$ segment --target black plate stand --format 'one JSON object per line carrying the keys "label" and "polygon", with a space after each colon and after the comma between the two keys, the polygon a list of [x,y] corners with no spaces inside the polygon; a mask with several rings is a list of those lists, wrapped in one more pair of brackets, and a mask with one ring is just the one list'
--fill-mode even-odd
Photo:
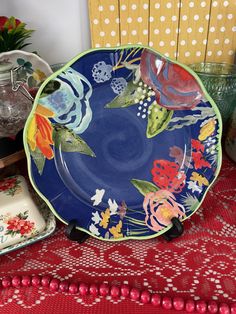
{"label": "black plate stand", "polygon": [[182,223],[177,217],[173,217],[171,220],[172,224],[173,224],[172,228],[170,228],[167,232],[163,234],[164,239],[168,241],[172,241],[171,240],[180,236],[183,234],[184,228]]}
{"label": "black plate stand", "polygon": [[71,220],[73,221],[70,221],[68,225],[67,225],[65,230],[65,234],[68,239],[72,241],[75,241],[81,244],[82,243],[86,241],[90,236],[90,235],[80,230],[76,229],[77,223],[77,221],[75,220]]}

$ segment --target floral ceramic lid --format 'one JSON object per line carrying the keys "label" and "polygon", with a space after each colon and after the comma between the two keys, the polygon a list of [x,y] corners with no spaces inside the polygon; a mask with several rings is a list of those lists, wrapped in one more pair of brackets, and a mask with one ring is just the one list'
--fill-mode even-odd
{"label": "floral ceramic lid", "polygon": [[139,46],[127,46],[113,49],[94,49],[79,55],[45,81],[38,92],[33,109],[24,129],[24,139],[30,177],[34,187],[58,218],[67,224],[76,220],[77,228],[93,236],[103,240],[146,239],[165,233],[172,226],[171,219],[175,217],[182,221],[190,217],[199,207],[208,190],[218,175],[221,163],[221,120],[217,107],[207,93],[200,80],[188,67],[167,58],[152,49]]}

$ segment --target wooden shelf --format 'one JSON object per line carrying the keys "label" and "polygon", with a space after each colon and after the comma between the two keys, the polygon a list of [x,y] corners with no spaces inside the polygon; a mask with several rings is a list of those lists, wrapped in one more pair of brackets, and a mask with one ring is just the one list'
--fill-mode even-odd
{"label": "wooden shelf", "polygon": [[20,160],[24,159],[25,158],[25,154],[24,150],[21,150],[19,151],[7,156],[0,159],[0,169],[4,168],[19,161]]}

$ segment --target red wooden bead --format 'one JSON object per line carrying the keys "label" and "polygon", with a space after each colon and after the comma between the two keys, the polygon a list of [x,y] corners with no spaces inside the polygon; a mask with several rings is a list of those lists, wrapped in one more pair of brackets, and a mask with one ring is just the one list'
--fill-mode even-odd
{"label": "red wooden bead", "polygon": [[185,310],[189,313],[191,313],[195,311],[195,302],[192,300],[187,300],[185,306]]}
{"label": "red wooden bead", "polygon": [[81,282],[79,285],[79,293],[83,296],[88,294],[89,287],[88,284]]}
{"label": "red wooden bead", "polygon": [[95,284],[91,284],[89,288],[89,293],[94,296],[97,296],[98,294],[98,286]]}
{"label": "red wooden bead", "polygon": [[180,297],[175,297],[173,300],[173,305],[174,309],[177,309],[175,310],[180,311],[184,309],[184,304],[185,306],[184,299]]}
{"label": "red wooden bead", "polygon": [[113,298],[116,298],[120,296],[120,288],[114,285],[111,287],[110,294]]}
{"label": "red wooden bead", "polygon": [[236,314],[236,303],[232,304],[231,304],[230,308],[231,310],[231,314]]}
{"label": "red wooden bead", "polygon": [[16,288],[21,286],[21,277],[17,275],[13,277],[12,280],[12,286]]}
{"label": "red wooden bead", "polygon": [[60,283],[60,280],[55,278],[54,278],[50,281],[49,288],[50,290],[54,292],[58,291]]}
{"label": "red wooden bead", "polygon": [[217,302],[213,301],[209,301],[208,304],[207,310],[208,308],[209,313],[214,314],[218,312],[218,306]]}
{"label": "red wooden bead", "polygon": [[26,276],[22,276],[21,283],[22,286],[27,287],[31,286],[31,277],[28,275],[24,275]]}
{"label": "red wooden bead", "polygon": [[105,296],[109,295],[109,292],[110,288],[109,290],[109,285],[105,283],[102,283],[99,288],[99,292],[101,296]]}
{"label": "red wooden bead", "polygon": [[219,307],[219,314],[230,314],[230,306],[229,308],[228,304],[224,303],[221,303]]}
{"label": "red wooden bead", "polygon": [[74,283],[70,283],[72,284],[69,284],[69,290],[68,288],[69,293],[74,294],[78,293],[78,284]]}
{"label": "red wooden bead", "polygon": [[51,276],[43,276],[41,280],[41,285],[44,287],[49,287],[50,283],[51,279],[52,280]]}
{"label": "red wooden bead", "polygon": [[64,280],[60,282],[59,287],[59,291],[62,292],[67,292],[69,288],[69,282],[66,280]]}
{"label": "red wooden bead", "polygon": [[140,296],[140,291],[138,289],[134,288],[133,287],[130,291],[130,297],[131,299],[136,301],[139,300]]}
{"label": "red wooden bead", "polygon": [[158,294],[152,294],[151,298],[151,302],[153,306],[160,306],[161,304],[161,296]]}
{"label": "red wooden bead", "polygon": [[2,287],[5,288],[11,287],[12,283],[12,278],[9,276],[7,276],[3,278],[2,281]]}
{"label": "red wooden bead", "polygon": [[169,297],[165,297],[167,296],[163,297],[162,302],[162,307],[167,310],[171,309],[172,307],[172,299]]}
{"label": "red wooden bead", "polygon": [[205,301],[201,300],[197,301],[196,302],[196,308],[197,312],[202,314],[205,313],[206,313],[207,309],[207,305]]}
{"label": "red wooden bead", "polygon": [[130,287],[128,285],[124,284],[121,286],[121,295],[124,297],[128,297],[130,292]]}
{"label": "red wooden bead", "polygon": [[146,290],[145,290],[141,292],[140,301],[145,304],[146,304],[150,302],[151,296],[150,292]]}
{"label": "red wooden bead", "polygon": [[33,276],[32,275],[31,283],[33,287],[39,287],[41,283],[41,276],[37,275]]}

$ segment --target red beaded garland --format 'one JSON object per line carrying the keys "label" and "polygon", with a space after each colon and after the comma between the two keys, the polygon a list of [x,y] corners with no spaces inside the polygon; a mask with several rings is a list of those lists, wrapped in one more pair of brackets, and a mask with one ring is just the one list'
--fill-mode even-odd
{"label": "red beaded garland", "polygon": [[209,312],[209,313],[214,314],[218,312],[218,306],[216,302],[214,301],[210,301],[208,302],[208,306],[207,308]]}
{"label": "red beaded garland", "polygon": [[162,306],[163,308],[168,310],[172,308],[172,299],[169,297],[165,297],[167,296],[163,297],[162,302]]}
{"label": "red beaded garland", "polygon": [[109,289],[110,291],[109,286],[109,285],[105,283],[102,283],[99,288],[99,294],[102,296],[107,296],[109,293]]}
{"label": "red beaded garland", "polygon": [[122,285],[120,291],[121,289],[121,295],[124,297],[128,297],[130,292],[130,287],[128,285],[124,284]]}
{"label": "red beaded garland", "polygon": [[79,293],[83,296],[87,295],[88,293],[89,288],[88,284],[81,282],[79,285]]}
{"label": "red beaded garland", "polygon": [[113,298],[121,297],[120,296],[120,288],[114,285],[111,287],[110,294]]}
{"label": "red beaded garland", "polygon": [[3,288],[7,288],[11,287],[11,277],[9,276],[7,276],[3,278],[2,281],[2,286]]}
{"label": "red beaded garland", "polygon": [[174,297],[173,300],[173,305],[174,309],[177,309],[175,310],[180,311],[184,309],[184,305],[185,305],[183,298],[179,297]]}
{"label": "red beaded garland", "polygon": [[97,296],[98,294],[98,286],[95,284],[91,284],[89,288],[89,293],[94,296]]}
{"label": "red beaded garland", "polygon": [[51,276],[43,276],[41,280],[41,285],[44,287],[49,287],[51,279],[52,279]]}
{"label": "red beaded garland", "polygon": [[55,292],[58,291],[60,283],[60,280],[55,278],[51,280],[49,286],[49,288],[50,290]]}
{"label": "red beaded garland", "polygon": [[67,292],[69,288],[69,282],[67,280],[63,280],[59,285],[59,291],[62,292]]}
{"label": "red beaded garland", "polygon": [[141,294],[140,299],[142,303],[146,304],[150,302],[151,296],[150,292],[146,290],[142,291]]}
{"label": "red beaded garland", "polygon": [[130,298],[133,300],[138,301],[140,297],[140,291],[138,289],[134,288],[133,287],[130,291]]}
{"label": "red beaded garland", "polygon": [[69,293],[74,294],[78,293],[78,284],[74,283],[70,283],[69,286],[69,290],[68,288]]}
{"label": "red beaded garland", "polygon": [[206,313],[207,309],[207,305],[205,301],[201,300],[197,301],[196,302],[196,308],[197,312],[202,314]]}
{"label": "red beaded garland", "polygon": [[13,277],[12,280],[12,286],[16,288],[17,288],[21,286],[21,277],[17,275]]}
{"label": "red beaded garland", "polygon": [[30,287],[31,285],[31,276],[27,275],[23,276],[22,275],[21,284],[22,286],[26,287]]}
{"label": "red beaded garland", "polygon": [[187,300],[185,306],[185,310],[189,313],[191,313],[195,311],[195,302],[192,300]]}
{"label": "red beaded garland", "polygon": [[230,306],[229,308],[228,304],[224,303],[221,303],[219,307],[219,314],[230,314]]}
{"label": "red beaded garland", "polygon": [[153,306],[160,306],[161,304],[161,296],[159,294],[153,293],[155,294],[152,294],[151,298],[151,302]]}
{"label": "red beaded garland", "polygon": [[31,284],[33,287],[37,287],[40,286],[41,282],[41,276],[37,275],[33,276],[32,275]]}

